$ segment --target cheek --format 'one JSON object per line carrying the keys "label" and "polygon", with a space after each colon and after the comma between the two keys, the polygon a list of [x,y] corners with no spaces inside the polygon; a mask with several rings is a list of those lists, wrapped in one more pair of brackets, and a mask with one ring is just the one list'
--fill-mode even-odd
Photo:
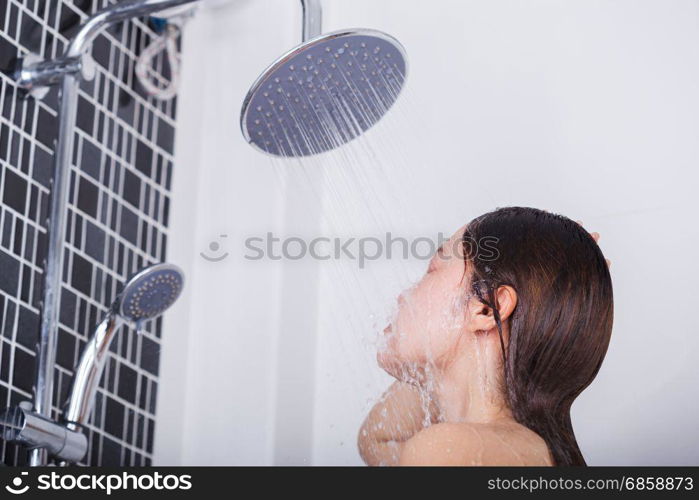
{"label": "cheek", "polygon": [[456,343],[463,329],[464,312],[459,299],[461,291],[438,282],[425,284],[407,293],[399,308],[390,332],[386,334],[385,343],[387,353],[404,361],[422,363],[430,360],[435,361],[451,349]]}

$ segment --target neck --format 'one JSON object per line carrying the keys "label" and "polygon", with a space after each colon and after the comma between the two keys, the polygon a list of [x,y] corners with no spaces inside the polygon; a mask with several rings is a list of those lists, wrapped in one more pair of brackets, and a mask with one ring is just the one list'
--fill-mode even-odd
{"label": "neck", "polygon": [[441,415],[441,420],[445,422],[491,423],[497,421],[514,420],[501,388],[503,368],[501,349],[499,343],[493,342],[493,336],[479,335],[464,340],[462,344],[468,342],[472,345],[459,345],[455,354],[435,373],[434,390]]}

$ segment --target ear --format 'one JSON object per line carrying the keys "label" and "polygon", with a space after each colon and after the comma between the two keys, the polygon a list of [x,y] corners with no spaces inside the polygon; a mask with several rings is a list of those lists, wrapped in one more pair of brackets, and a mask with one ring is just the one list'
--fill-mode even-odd
{"label": "ear", "polygon": [[[492,308],[479,301],[476,297],[472,297],[469,303],[468,312],[470,329],[475,332],[482,331],[489,331],[497,327]],[[512,315],[517,303],[517,294],[514,288],[508,285],[504,285],[499,287],[496,293],[496,297],[500,318],[503,323]]]}
{"label": "ear", "polygon": [[517,304],[518,297],[514,288],[508,285],[504,285],[499,287],[496,293],[498,308],[501,320],[503,322],[511,316]]}

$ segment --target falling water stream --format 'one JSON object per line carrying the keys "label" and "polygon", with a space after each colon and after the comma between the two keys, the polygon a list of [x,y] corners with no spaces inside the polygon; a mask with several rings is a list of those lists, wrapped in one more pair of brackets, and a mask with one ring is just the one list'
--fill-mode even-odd
{"label": "falling water stream", "polygon": [[[345,373],[322,373],[324,379],[349,381],[351,394],[366,394],[361,411],[366,414],[390,381],[376,366],[376,352],[381,346],[382,330],[391,321],[397,295],[416,281],[424,271],[427,262],[404,256],[402,242],[394,248],[390,259],[386,254],[386,236],[405,238],[409,246],[421,226],[420,213],[412,197],[419,193],[409,155],[411,140],[420,140],[418,120],[412,111],[409,85],[404,87],[404,67],[395,63],[395,54],[381,46],[370,47],[362,39],[343,43],[332,49],[326,46],[322,55],[307,55],[304,61],[288,64],[287,86],[281,85],[284,76],[277,77],[261,95],[268,101],[256,104],[252,125],[267,128],[271,133],[252,132],[271,139],[263,148],[289,153],[292,157],[271,159],[283,190],[309,189],[313,199],[308,201],[308,219],[318,221],[320,234],[332,238],[376,238],[382,241],[382,253],[376,260],[363,263],[346,259],[332,259],[318,264],[322,269],[319,287],[333,297],[324,296],[319,328],[330,359],[347,360],[339,370]],[[429,398],[423,398],[427,426],[429,422]],[[347,396],[347,404],[351,404],[353,396]],[[436,235],[423,235],[434,240]]]}

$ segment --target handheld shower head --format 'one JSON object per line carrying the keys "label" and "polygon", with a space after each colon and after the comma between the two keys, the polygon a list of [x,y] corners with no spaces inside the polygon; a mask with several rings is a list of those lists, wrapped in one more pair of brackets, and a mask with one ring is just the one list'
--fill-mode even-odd
{"label": "handheld shower head", "polygon": [[241,112],[241,129],[246,140],[259,150],[275,156],[296,157],[312,155],[331,150],[354,139],[379,121],[395,102],[404,84],[407,67],[405,50],[396,39],[380,31],[365,29],[344,30],[317,36],[320,31],[320,3],[301,0],[304,10],[304,42],[283,55],[267,68],[252,86],[244,101]]}
{"label": "handheld shower head", "polygon": [[71,429],[86,423],[92,408],[97,387],[102,374],[109,347],[119,328],[125,321],[134,323],[138,326],[141,322],[158,317],[176,301],[182,291],[184,280],[182,271],[176,265],[161,263],[144,268],[128,279],[104,320],[100,323],[84,348],[78,365],[75,370],[72,388],[64,412],[63,417]]}
{"label": "handheld shower head", "polygon": [[140,271],[129,279],[125,285],[113,309],[122,317],[133,322],[138,322],[154,318],[160,315],[175,302],[181,293],[184,281],[183,273],[177,266],[165,263],[150,266]]}

